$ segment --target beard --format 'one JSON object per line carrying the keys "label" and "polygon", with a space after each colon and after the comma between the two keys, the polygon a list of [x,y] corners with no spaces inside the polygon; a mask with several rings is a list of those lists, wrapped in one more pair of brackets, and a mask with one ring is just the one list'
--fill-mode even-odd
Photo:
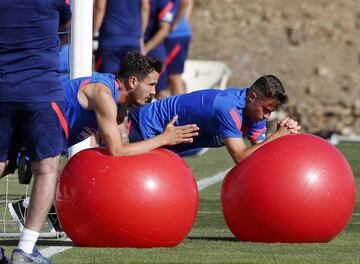
{"label": "beard", "polygon": [[146,103],[151,103],[154,97],[152,96],[150,96],[150,97],[146,99],[145,103],[148,104]]}
{"label": "beard", "polygon": [[126,106],[130,108],[134,108],[143,106],[148,103],[151,103],[153,99],[153,96],[152,95],[150,96],[143,101],[136,100],[135,98],[131,98],[126,105]]}

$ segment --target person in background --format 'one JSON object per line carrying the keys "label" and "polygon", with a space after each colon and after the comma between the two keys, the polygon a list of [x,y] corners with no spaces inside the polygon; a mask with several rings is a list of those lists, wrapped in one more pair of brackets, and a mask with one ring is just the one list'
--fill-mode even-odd
{"label": "person in background", "polygon": [[[166,50],[164,42],[170,31],[172,20],[173,22],[173,2],[169,0],[150,0],[150,16],[148,25],[145,34],[145,44],[143,54],[151,56],[160,60],[164,62],[166,59]],[[164,68],[159,79],[159,82],[156,87],[156,98],[159,99],[166,97],[170,95],[168,89],[166,68]]]}
{"label": "person in background", "polygon": [[94,16],[93,35],[98,36],[99,44],[98,49],[95,53],[96,57],[95,68],[96,71],[104,73],[117,73],[120,69],[122,60],[126,53],[133,50],[140,51],[143,49],[144,43],[144,33],[147,26],[150,12],[149,0],[96,0],[94,3]]}
{"label": "person in background", "polygon": [[193,0],[174,0],[174,9],[175,17],[171,26],[171,30],[165,42],[166,49],[167,53],[167,57],[165,63],[167,71],[168,77],[168,84],[171,95],[185,93],[185,89],[183,80],[181,75],[184,71],[185,62],[187,58],[188,52],[188,48],[191,41],[192,35],[192,31],[189,22],[190,17],[193,5]]}
{"label": "person in background", "polygon": [[25,226],[20,237],[18,247],[13,250],[10,263],[51,263],[50,259],[42,256],[35,244],[39,236],[39,232],[48,213],[54,198],[59,166],[59,158],[66,144],[67,126],[64,116],[64,97],[62,88],[58,79],[59,71],[59,52],[60,44],[58,35],[59,24],[67,25],[71,15],[69,1],[59,0],[51,0],[47,1],[39,0],[28,1],[18,0],[0,1],[0,132],[0,177],[5,175],[11,152],[15,153],[25,146],[28,152],[34,177],[34,182],[31,194],[31,201],[27,212]]}

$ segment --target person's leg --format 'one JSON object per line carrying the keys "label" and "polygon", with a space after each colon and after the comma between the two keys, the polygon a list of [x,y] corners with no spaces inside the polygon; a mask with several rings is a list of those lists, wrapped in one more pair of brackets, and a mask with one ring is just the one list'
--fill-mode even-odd
{"label": "person's leg", "polygon": [[5,172],[6,162],[7,161],[3,161],[1,162],[0,163],[0,178],[4,176],[6,176],[4,172]]}
{"label": "person's leg", "polygon": [[[160,75],[158,82],[156,86],[156,99],[161,99],[170,96],[170,92],[168,88],[168,83],[166,66],[164,68]],[[161,44],[149,52],[151,53],[147,54],[152,57],[162,61],[165,62],[166,58],[166,52],[165,45]]]}
{"label": "person's leg", "polygon": [[160,100],[161,99],[168,97],[171,95],[169,90],[168,89],[164,89],[162,90],[158,90],[156,93],[156,99]]}
{"label": "person's leg", "polygon": [[[22,111],[22,137],[29,156],[34,177],[34,182],[31,194],[29,207],[26,213],[25,225],[20,237],[18,248],[13,251],[11,261],[17,263],[30,263],[34,262],[39,263],[51,263],[51,260],[42,256],[35,245],[41,229],[54,199],[59,165],[60,153],[65,149],[66,143],[67,126],[63,114],[64,102],[41,103],[27,104]],[[41,258],[42,262],[36,262]]]}
{"label": "person's leg", "polygon": [[184,71],[184,67],[187,56],[189,43],[191,38],[189,37],[176,37],[167,39],[166,44],[166,48],[168,53],[166,61],[167,61],[167,69],[169,85],[169,89],[172,95],[180,94],[186,92],[183,80],[181,75]]}
{"label": "person's leg", "polygon": [[168,77],[169,84],[169,88],[171,93],[171,95],[173,95],[185,93],[185,89],[183,81],[181,74],[170,74]]}
{"label": "person's leg", "polygon": [[19,241],[18,248],[26,253],[30,254],[32,253],[40,231],[49,211],[54,199],[56,187],[56,184],[59,166],[59,160],[60,154],[59,156],[44,159],[39,161],[32,161],[32,168],[34,175],[34,182],[30,198],[29,208],[27,209],[25,225]]}
{"label": "person's leg", "polygon": [[43,224],[49,211],[55,196],[56,184],[58,174],[60,155],[57,156],[38,161],[32,161],[32,168],[34,176],[34,183],[32,191],[30,197],[30,201],[29,206],[26,217],[25,228],[38,232],[40,231]]}

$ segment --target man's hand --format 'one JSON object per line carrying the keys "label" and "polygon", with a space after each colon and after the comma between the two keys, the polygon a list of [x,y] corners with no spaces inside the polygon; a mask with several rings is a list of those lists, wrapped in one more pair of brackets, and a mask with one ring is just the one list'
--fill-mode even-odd
{"label": "man's hand", "polygon": [[287,117],[279,122],[278,122],[277,126],[277,130],[278,130],[283,127],[284,128],[286,128],[290,133],[291,134],[296,134],[300,133],[301,127],[298,123],[298,122],[294,120],[289,118],[290,117]]}
{"label": "man's hand", "polygon": [[168,124],[167,124],[163,133],[164,139],[164,145],[174,145],[182,143],[192,143],[193,141],[193,137],[198,136],[198,132],[199,128],[196,124],[192,124],[181,126],[174,126],[175,122],[177,121],[178,117],[176,114]]}

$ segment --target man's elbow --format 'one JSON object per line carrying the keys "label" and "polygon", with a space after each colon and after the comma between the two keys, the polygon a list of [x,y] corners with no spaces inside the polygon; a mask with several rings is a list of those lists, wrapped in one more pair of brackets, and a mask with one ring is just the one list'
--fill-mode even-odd
{"label": "man's elbow", "polygon": [[235,155],[237,156],[233,156],[234,163],[237,164],[242,161],[245,157],[246,156],[240,155]]}

